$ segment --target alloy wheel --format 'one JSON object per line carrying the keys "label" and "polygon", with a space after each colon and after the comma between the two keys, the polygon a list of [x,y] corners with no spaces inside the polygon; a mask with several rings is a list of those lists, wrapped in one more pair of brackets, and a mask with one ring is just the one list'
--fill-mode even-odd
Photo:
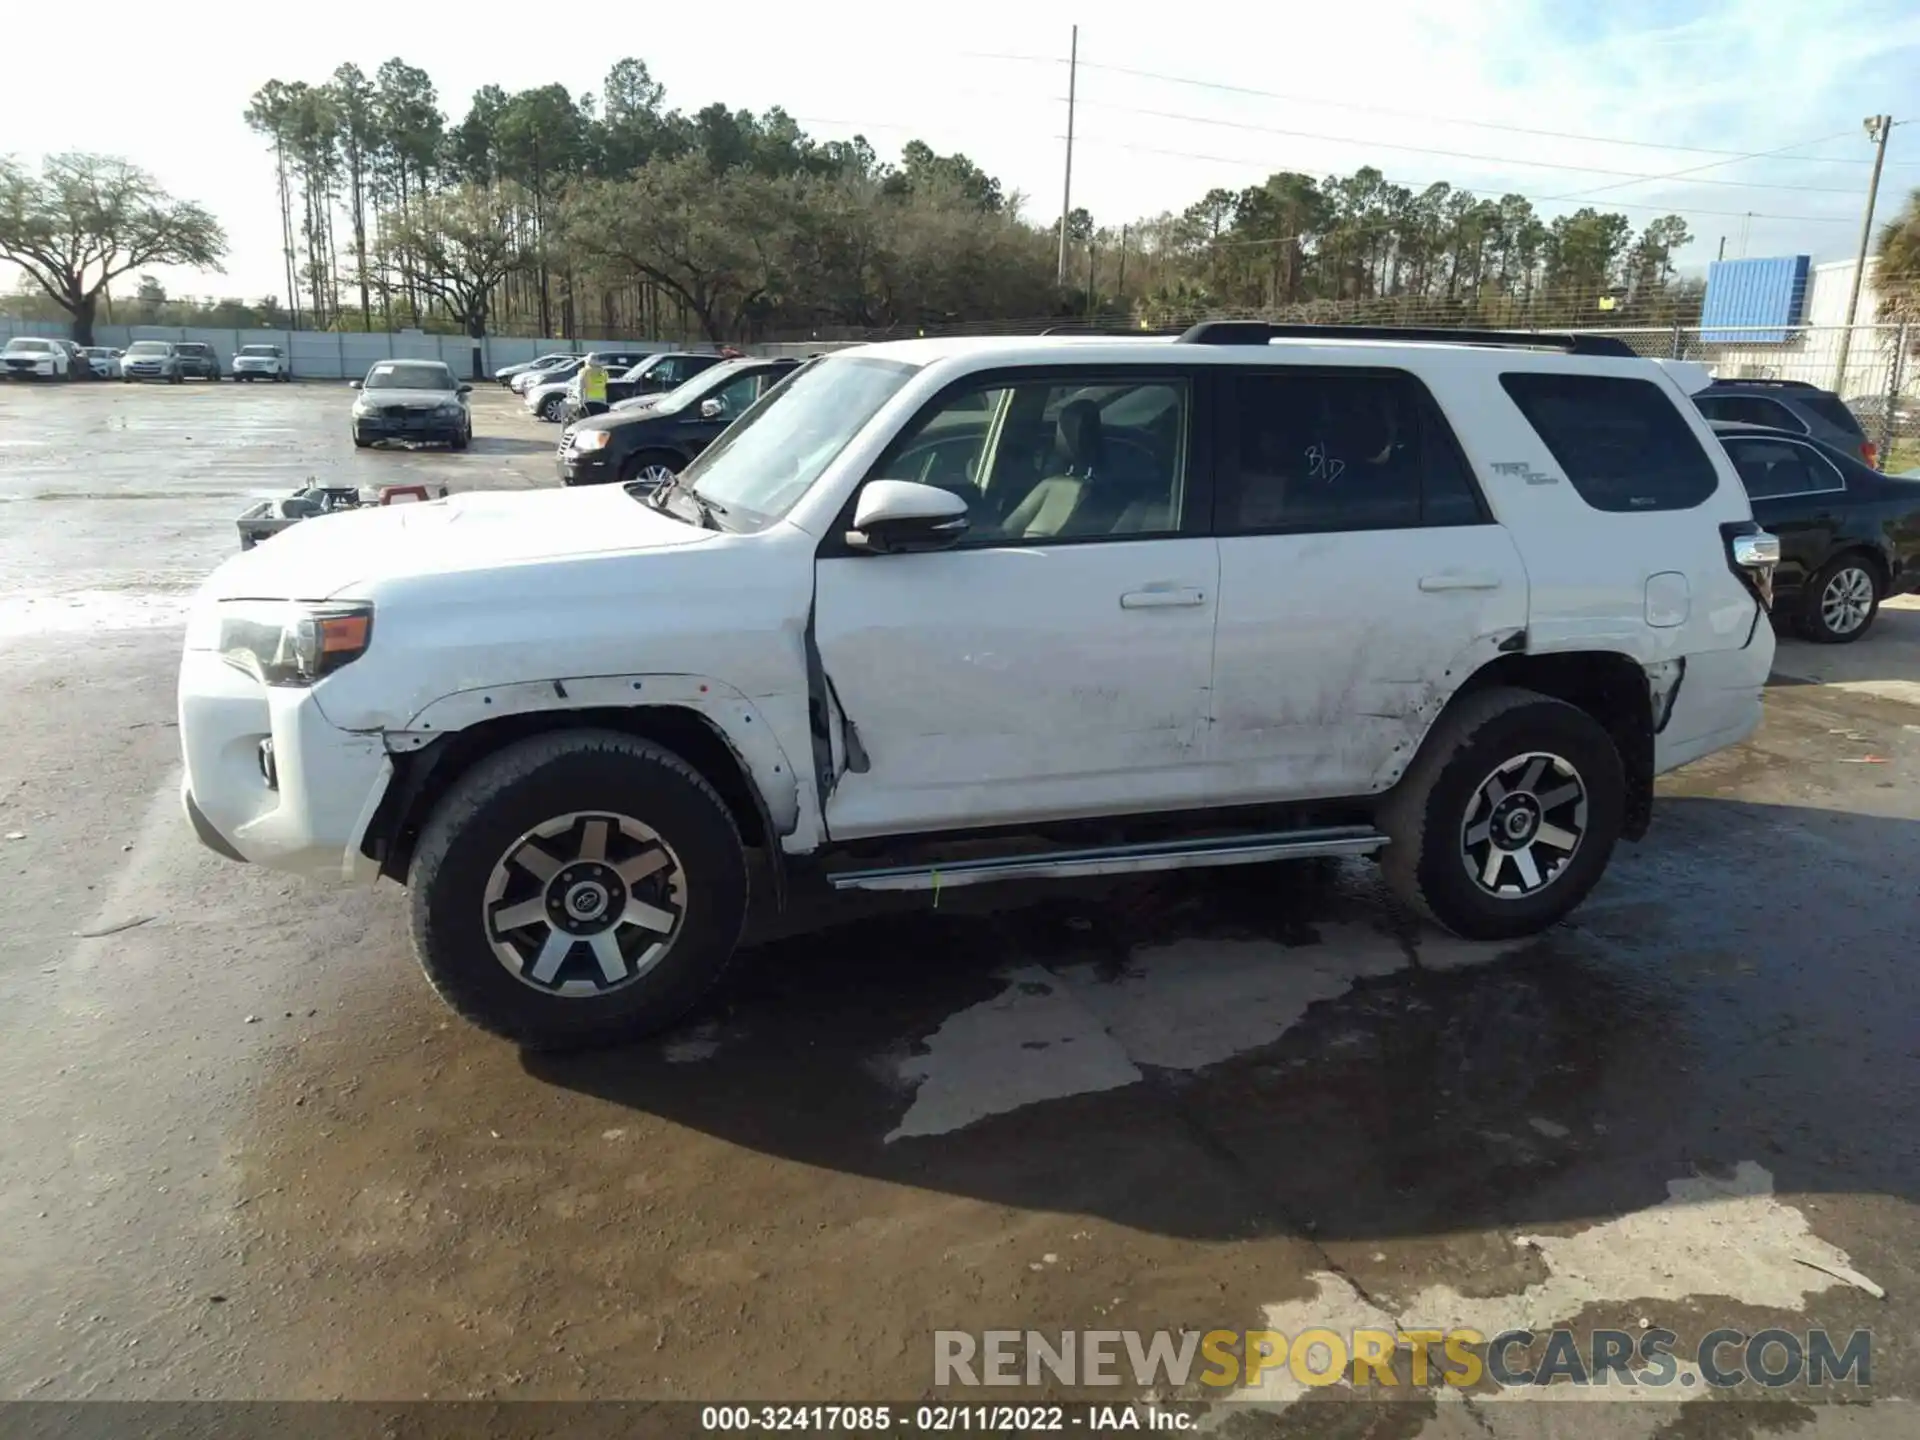
{"label": "alloy wheel", "polygon": [[671,467],[656,463],[643,466],[636,473],[635,480],[653,486],[665,485],[675,478],[676,473]]}
{"label": "alloy wheel", "polygon": [[1564,758],[1544,752],[1528,752],[1503,763],[1476,788],[1461,828],[1460,851],[1463,864],[1481,890],[1506,899],[1530,896],[1552,884],[1578,850],[1587,826],[1588,797],[1585,784],[1575,767]]}
{"label": "alloy wheel", "polygon": [[1861,566],[1844,566],[1834,573],[1820,596],[1820,614],[1822,623],[1831,634],[1844,636],[1852,634],[1864,626],[1871,614],[1874,601],[1874,584],[1871,575]]}
{"label": "alloy wheel", "polygon": [[677,853],[654,829],[630,817],[608,812],[574,812],[555,818],[521,836],[508,847],[490,873],[482,904],[482,921],[495,956],[516,979],[541,993],[564,997],[598,997],[634,984],[660,964],[680,935],[686,911],[686,878]]}

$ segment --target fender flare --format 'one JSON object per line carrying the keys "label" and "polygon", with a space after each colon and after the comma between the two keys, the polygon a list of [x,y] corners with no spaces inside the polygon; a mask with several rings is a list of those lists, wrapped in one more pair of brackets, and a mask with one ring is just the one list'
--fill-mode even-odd
{"label": "fender flare", "polygon": [[772,727],[749,697],[721,680],[699,675],[626,674],[554,678],[472,688],[447,694],[424,706],[402,726],[385,730],[382,736],[390,753],[407,754],[478,724],[507,716],[587,710],[662,708],[673,707],[693,711],[709,724],[733,752],[774,844],[800,827],[802,802],[800,779]]}

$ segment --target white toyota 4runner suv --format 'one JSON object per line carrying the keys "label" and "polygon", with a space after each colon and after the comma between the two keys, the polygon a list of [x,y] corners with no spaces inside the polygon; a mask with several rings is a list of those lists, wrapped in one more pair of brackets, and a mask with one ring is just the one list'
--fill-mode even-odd
{"label": "white toyota 4runner suv", "polygon": [[468,495],[305,522],[221,565],[195,601],[179,684],[185,810],[202,841],[228,857],[293,871],[406,883],[418,958],[442,995],[471,1021],[528,1045],[559,1046],[626,1038],[673,1022],[713,984],[743,933],[753,847],[777,903],[801,873],[840,888],[897,890],[1374,852],[1400,897],[1463,937],[1520,937],[1567,915],[1599,879],[1616,841],[1647,828],[1653,777],[1751,734],[1775,647],[1764,613],[1778,543],[1756,526],[1736,472],[1681,387],[1613,340],[1570,336],[1310,329],[1230,321],[1165,338],[929,340],[867,346],[813,359],[765,397],[666,485]]}

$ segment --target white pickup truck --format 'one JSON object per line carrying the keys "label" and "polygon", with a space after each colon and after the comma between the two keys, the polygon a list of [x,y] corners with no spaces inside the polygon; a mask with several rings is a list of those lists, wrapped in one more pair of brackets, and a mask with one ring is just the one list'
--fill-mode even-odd
{"label": "white pickup truck", "polygon": [[1541,930],[1581,902],[1616,844],[1647,828],[1654,775],[1744,739],[1756,726],[1775,641],[1764,610],[1779,543],[1756,526],[1737,474],[1679,384],[1617,343],[1588,337],[1294,329],[1233,322],[1161,339],[926,340],[862,347],[812,360],[765,396],[670,485],[463,496],[313,519],[229,560],[206,582],[191,617],[179,684],[186,812],[203,841],[228,857],[318,876],[389,877],[410,886],[416,952],[441,995],[477,1023],[530,1045],[616,1040],[672,1023],[712,985],[743,932],[753,848],[778,904],[796,883],[893,890],[1335,855],[1376,855],[1399,897],[1459,935],[1499,939]]}

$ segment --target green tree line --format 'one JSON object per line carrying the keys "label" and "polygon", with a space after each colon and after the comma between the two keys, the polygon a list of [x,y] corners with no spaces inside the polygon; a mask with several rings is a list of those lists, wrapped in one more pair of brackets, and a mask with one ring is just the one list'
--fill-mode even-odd
{"label": "green tree line", "polygon": [[1057,284],[1058,222],[1030,220],[1018,197],[962,154],[942,155],[916,139],[888,162],[865,140],[817,141],[779,107],[757,114],[715,103],[691,113],[672,108],[643,60],[619,60],[595,94],[553,84],[517,92],[483,86],[453,122],[427,72],[396,57],[369,75],[343,64],[326,84],[268,81],[245,115],[275,154],[288,287],[306,324],[372,329],[408,326],[565,335],[632,334],[720,341],[1087,318],[1160,327],[1207,313],[1528,324],[1677,323],[1696,318],[1699,286],[1677,283],[1671,259],[1691,238],[1680,216],[1663,216],[1637,231],[1624,215],[1585,209],[1545,222],[1523,196],[1482,197],[1441,183],[1413,191],[1370,167],[1323,179],[1285,170],[1239,192],[1215,188],[1182,212],[1102,226],[1083,210],[1070,216],[1068,278]]}

